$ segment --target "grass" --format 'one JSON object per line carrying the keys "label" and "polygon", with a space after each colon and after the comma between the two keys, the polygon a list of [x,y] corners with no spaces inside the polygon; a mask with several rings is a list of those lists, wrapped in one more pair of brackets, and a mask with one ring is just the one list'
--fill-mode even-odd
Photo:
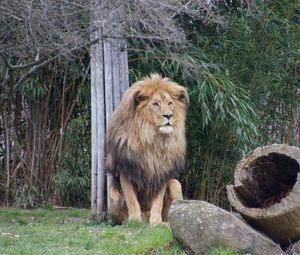
{"label": "grass", "polygon": [[[102,224],[90,219],[90,214],[88,210],[82,209],[54,210],[50,206],[43,209],[31,210],[24,210],[9,208],[0,208],[0,255],[36,255],[45,254],[74,255],[78,254],[83,255],[87,254],[96,255],[133,255],[137,254],[148,255],[184,255],[186,254],[178,244],[174,243],[170,227],[163,225],[152,227],[145,223],[137,222],[129,222],[119,226],[114,226],[110,224]],[[212,247],[211,251],[208,255],[238,255],[229,249],[221,247]]]}
{"label": "grass", "polygon": [[185,254],[180,247],[174,244],[170,228],[163,225],[152,227],[144,223],[131,222],[120,226],[113,226],[109,224],[100,224],[90,219],[89,211],[83,209],[61,210],[38,209],[29,211],[9,208],[0,208],[0,255],[41,254],[79,254],[124,255],[128,254],[163,255],[169,255],[174,254],[181,255]]}

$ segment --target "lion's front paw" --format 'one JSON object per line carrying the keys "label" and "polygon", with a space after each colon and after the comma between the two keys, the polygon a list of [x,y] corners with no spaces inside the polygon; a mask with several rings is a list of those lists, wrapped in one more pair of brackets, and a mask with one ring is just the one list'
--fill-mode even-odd
{"label": "lion's front paw", "polygon": [[155,215],[151,215],[149,221],[150,224],[153,225],[161,224],[162,222],[162,218],[160,214],[153,214]]}
{"label": "lion's front paw", "polygon": [[142,220],[141,213],[140,211],[135,211],[137,212],[133,212],[129,213],[128,221],[129,220],[134,220],[141,221]]}

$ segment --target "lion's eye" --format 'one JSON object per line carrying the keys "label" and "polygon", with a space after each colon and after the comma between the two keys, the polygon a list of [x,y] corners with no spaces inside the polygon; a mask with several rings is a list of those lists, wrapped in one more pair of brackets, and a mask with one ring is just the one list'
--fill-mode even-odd
{"label": "lion's eye", "polygon": [[153,106],[159,106],[159,103],[155,102],[154,101]]}
{"label": "lion's eye", "polygon": [[170,102],[168,104],[169,106],[173,104],[174,103]]}

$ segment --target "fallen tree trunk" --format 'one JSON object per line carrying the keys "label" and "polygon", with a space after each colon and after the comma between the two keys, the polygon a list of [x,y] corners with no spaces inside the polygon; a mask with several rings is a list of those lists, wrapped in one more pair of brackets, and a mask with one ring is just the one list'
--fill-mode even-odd
{"label": "fallen tree trunk", "polygon": [[300,149],[293,146],[275,144],[257,148],[242,159],[238,164],[235,170],[234,181],[234,185],[227,186],[227,192],[230,203],[246,220],[250,224],[254,226],[270,237],[270,238],[284,246],[300,238],[300,182],[299,177],[300,155]]}

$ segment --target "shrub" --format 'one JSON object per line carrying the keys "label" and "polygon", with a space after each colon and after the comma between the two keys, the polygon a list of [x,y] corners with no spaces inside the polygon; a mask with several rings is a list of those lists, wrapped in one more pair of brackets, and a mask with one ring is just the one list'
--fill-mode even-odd
{"label": "shrub", "polygon": [[72,119],[69,124],[65,139],[63,151],[63,160],[62,158],[63,165],[54,176],[53,180],[55,187],[55,197],[61,204],[71,206],[81,206],[81,207],[89,205],[90,201],[90,189],[91,185],[90,176],[90,129],[85,118],[81,116]]}

